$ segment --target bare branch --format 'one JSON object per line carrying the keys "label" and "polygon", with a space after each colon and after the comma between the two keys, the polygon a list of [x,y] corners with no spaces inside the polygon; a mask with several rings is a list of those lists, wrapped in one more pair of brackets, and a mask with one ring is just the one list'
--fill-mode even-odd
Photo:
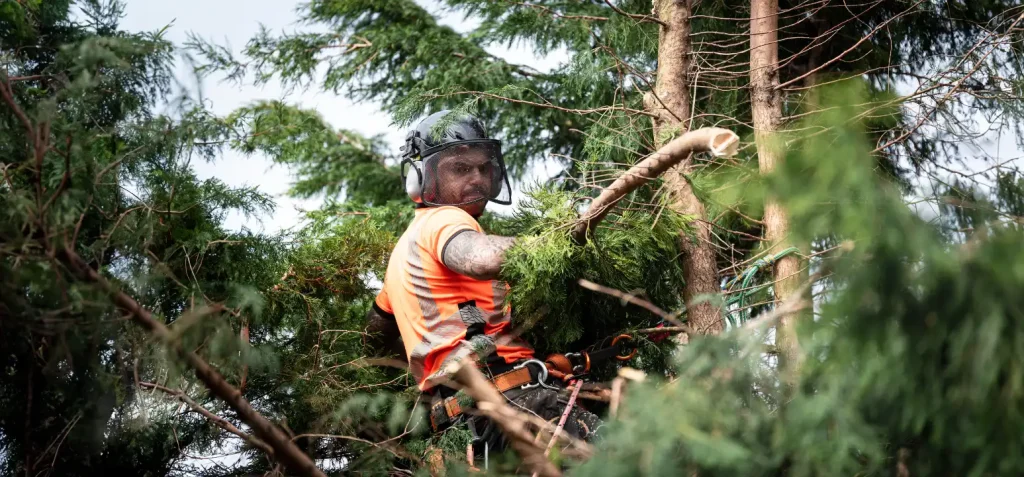
{"label": "bare branch", "polygon": [[656,23],[663,27],[667,27],[669,25],[660,19],[652,16],[639,14],[634,14],[626,12],[616,6],[609,0],[604,0],[607,5],[612,8],[612,10],[621,15],[643,22],[649,22]]}
{"label": "bare branch", "polygon": [[93,283],[111,295],[114,304],[132,315],[135,321],[162,342],[169,346],[193,368],[198,379],[202,381],[213,394],[224,401],[237,412],[240,418],[252,428],[258,437],[270,445],[274,450],[275,457],[295,472],[303,475],[326,477],[310,458],[297,447],[282,430],[255,410],[234,386],[230,384],[211,366],[196,354],[185,350],[180,345],[171,341],[171,332],[164,324],[154,318],[149,311],[94,270],[72,249],[70,244],[66,244],[58,253],[59,258],[83,280]]}
{"label": "bare branch", "polygon": [[640,306],[655,314],[679,328],[689,333],[691,330],[677,318],[678,314],[672,314],[665,311],[646,300],[641,299],[632,294],[628,294],[618,290],[601,285],[595,283],[585,279],[580,279],[578,282],[582,287],[621,299],[625,303],[631,303],[635,305]]}
{"label": "bare branch", "polygon": [[452,379],[462,387],[470,397],[476,401],[477,408],[495,422],[510,439],[512,447],[533,471],[542,476],[560,476],[561,472],[549,461],[544,457],[544,449],[535,442],[534,438],[526,429],[523,423],[523,419],[518,418],[518,413],[508,406],[505,399],[497,390],[469,360],[464,360],[453,364],[459,368],[452,374]]}
{"label": "bare branch", "polygon": [[138,382],[140,387],[160,390],[176,398],[186,404],[194,411],[202,415],[210,420],[220,428],[239,437],[273,457],[274,454],[273,449],[264,442],[242,431],[228,421],[214,414],[194,401],[181,390],[174,390],[155,383],[145,382]]}

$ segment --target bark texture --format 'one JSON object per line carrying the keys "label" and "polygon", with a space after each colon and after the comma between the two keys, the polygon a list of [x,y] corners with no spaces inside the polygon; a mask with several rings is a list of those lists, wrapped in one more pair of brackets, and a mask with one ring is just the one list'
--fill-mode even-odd
{"label": "bark texture", "polygon": [[[654,121],[655,140],[659,147],[678,132],[688,130],[691,111],[688,71],[689,65],[692,0],[654,0],[656,16],[663,22],[659,36],[658,65],[655,91],[645,97],[645,108],[658,116]],[[692,167],[691,159],[687,158],[666,175],[666,184],[672,199],[674,209],[695,219],[695,237],[682,235],[684,277],[687,282],[683,292],[689,325],[698,334],[717,334],[724,328],[720,310],[710,302],[694,303],[694,299],[719,293],[718,272],[704,205],[696,196],[685,177]]]}
{"label": "bark texture", "polygon": [[[751,75],[750,79],[753,122],[760,173],[765,174],[772,172],[781,158],[781,153],[772,145],[772,135],[780,128],[782,115],[782,98],[779,90],[778,55],[778,0],[752,0],[750,38]],[[764,216],[765,238],[770,245],[769,253],[775,253],[789,246],[789,220],[785,210],[776,201],[769,199],[766,203]],[[797,256],[790,255],[776,262],[774,273],[774,286],[776,305],[798,290],[800,283],[800,262]],[[788,315],[781,318],[776,331],[776,340],[783,366],[795,365],[799,353],[794,327],[799,315]]]}

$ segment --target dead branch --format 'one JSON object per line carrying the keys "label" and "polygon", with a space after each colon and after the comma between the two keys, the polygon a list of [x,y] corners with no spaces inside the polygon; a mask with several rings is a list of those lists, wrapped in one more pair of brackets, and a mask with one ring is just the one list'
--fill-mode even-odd
{"label": "dead branch", "polygon": [[274,453],[273,449],[264,442],[242,431],[228,421],[208,410],[194,401],[181,390],[174,390],[155,383],[145,382],[138,382],[140,387],[160,390],[176,398],[186,404],[194,411],[205,417],[222,429],[239,437],[265,452],[272,457]]}
{"label": "dead branch", "polygon": [[577,222],[572,233],[574,240],[578,243],[584,243],[597,225],[618,201],[640,186],[647,183],[696,152],[710,152],[717,156],[728,156],[734,154],[738,148],[739,138],[736,134],[726,129],[718,128],[704,128],[688,132],[666,144],[625,172],[608,187],[603,190]]}
{"label": "dead branch", "polygon": [[610,19],[606,17],[591,16],[589,15],[567,15],[556,11],[550,8],[541,5],[525,2],[515,2],[515,5],[536,9],[544,13],[548,14],[557,18],[568,19],[573,20],[571,19],[590,21],[607,21]]}
{"label": "dead branch", "polygon": [[667,27],[669,25],[659,18],[647,15],[637,14],[632,14],[624,11],[615,5],[609,0],[604,0],[607,5],[614,11],[619,14],[642,22],[649,22],[656,23],[663,27]]}
{"label": "dead branch", "polygon": [[281,429],[256,411],[241,394],[239,390],[230,384],[206,361],[194,353],[186,350],[172,340],[172,333],[165,325],[153,317],[151,313],[131,297],[119,289],[87,264],[73,249],[70,244],[65,244],[63,248],[57,251],[58,258],[83,280],[95,284],[108,293],[115,305],[129,313],[138,324],[145,328],[155,337],[173,349],[194,371],[197,378],[204,383],[213,394],[227,403],[239,416],[242,420],[252,428],[258,437],[274,449],[274,456],[295,472],[304,475],[322,477],[327,477],[304,452],[300,450]]}
{"label": "dead branch", "polygon": [[678,319],[676,314],[671,314],[665,311],[648,301],[612,288],[597,284],[585,279],[581,279],[577,282],[585,288],[612,296],[620,299],[625,303],[630,303],[644,308],[676,326],[676,327],[684,330],[690,332],[689,328]]}

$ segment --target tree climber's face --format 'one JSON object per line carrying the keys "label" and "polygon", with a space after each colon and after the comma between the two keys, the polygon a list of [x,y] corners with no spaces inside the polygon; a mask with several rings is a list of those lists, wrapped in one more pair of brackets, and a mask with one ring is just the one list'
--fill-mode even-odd
{"label": "tree climber's face", "polygon": [[436,183],[438,185],[436,202],[443,204],[456,204],[472,216],[476,217],[483,213],[488,201],[494,193],[495,179],[501,173],[496,162],[485,149],[457,145],[453,150],[438,161]]}

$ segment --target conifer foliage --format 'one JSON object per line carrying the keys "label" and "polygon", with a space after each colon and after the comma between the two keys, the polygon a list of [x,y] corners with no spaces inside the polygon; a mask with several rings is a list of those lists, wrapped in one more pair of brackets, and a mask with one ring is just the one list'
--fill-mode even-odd
{"label": "conifer foliage", "polygon": [[[259,32],[239,54],[195,36],[184,46],[202,60],[198,72],[252,84],[273,81],[377,102],[401,128],[440,108],[475,113],[502,142],[514,181],[544,160],[559,160],[563,172],[546,183],[526,184],[527,195],[511,215],[486,214],[480,221],[492,233],[522,236],[501,273],[512,286],[513,323],[541,353],[579,350],[614,334],[634,331],[642,352],[626,365],[646,371],[644,380],[615,363],[598,368],[591,379],[613,385],[584,399],[607,420],[600,441],[574,450],[556,447],[549,458],[579,475],[1015,475],[1022,472],[1022,322],[1024,177],[998,160],[974,174],[962,159],[981,161],[978,120],[1010,132],[1019,126],[1022,7],[1015,2],[778,2],[778,77],[755,88],[773,92],[781,110],[774,136],[754,138],[750,86],[750,4],[718,1],[663,1],[535,1],[447,0],[446,8],[475,22],[467,33],[448,28],[421,1],[314,0],[297,8],[305,24],[296,33]],[[428,474],[441,454],[451,474],[465,473],[466,430],[429,435],[422,400],[405,369],[365,344],[364,319],[394,243],[411,218],[394,151],[383,139],[336,128],[317,113],[279,100],[255,102],[221,118],[171,88],[174,47],[158,33],[125,32],[116,24],[123,6],[114,0],[0,1],[0,360],[0,475],[219,475]],[[623,299],[579,286],[583,278],[648,302],[685,322],[690,306],[685,259],[696,245],[713,252],[715,283],[730,284],[755,264],[766,270],[765,204],[787,211],[789,241],[804,245],[799,293],[775,293],[770,272],[757,275],[754,286],[695,297],[728,319],[719,335],[653,343],[641,329],[657,325],[662,317]],[[192,164],[216,159],[226,150],[265,155],[295,173],[291,195],[329,199],[293,230],[271,235],[224,227],[227,212],[273,213],[273,200],[260,191],[197,178]],[[584,244],[571,233],[586,205],[628,167],[685,129],[727,127],[744,137],[744,146],[734,158],[691,157],[671,176],[649,182],[619,202]],[[689,28],[675,92],[686,97],[658,98],[665,28]],[[566,52],[568,61],[546,72],[492,55],[493,47],[523,41],[541,55]],[[794,316],[797,347],[779,350],[775,325]],[[490,474],[523,473],[517,455],[491,456]],[[772,171],[757,170],[761,145],[780,154]],[[674,206],[681,189],[700,205],[698,215]],[[779,353],[798,353],[800,364],[778,374]],[[920,203],[937,204],[934,217],[921,212]]]}

